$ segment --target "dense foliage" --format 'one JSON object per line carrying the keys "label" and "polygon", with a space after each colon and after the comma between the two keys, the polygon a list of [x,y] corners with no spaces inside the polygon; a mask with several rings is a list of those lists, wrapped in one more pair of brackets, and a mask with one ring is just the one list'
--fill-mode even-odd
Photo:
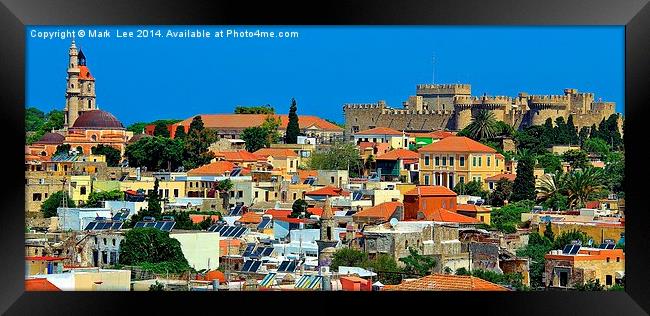
{"label": "dense foliage", "polygon": [[31,132],[29,137],[27,137],[26,142],[27,144],[31,144],[39,140],[44,134],[52,131],[53,130],[57,130],[62,128],[65,122],[64,111],[56,110],[51,111],[46,114],[37,108],[31,107],[27,107],[25,114],[25,126],[26,132]]}
{"label": "dense foliage", "polygon": [[146,270],[149,270],[155,273],[181,273],[190,270],[189,265],[181,250],[180,242],[176,239],[170,238],[168,233],[154,228],[133,228],[125,233],[124,239],[120,245],[120,260],[121,264],[139,266]]}
{"label": "dense foliage", "polygon": [[407,257],[399,258],[399,261],[405,263],[404,271],[408,273],[422,275],[428,275],[433,273],[435,268],[438,264],[436,260],[433,256],[423,255],[419,254],[417,250],[413,247],[409,247],[409,254]]}
{"label": "dense foliage", "polygon": [[359,175],[363,167],[360,157],[358,148],[354,144],[348,143],[334,143],[328,150],[313,153],[309,163],[309,168],[316,170],[350,170],[351,175]]}
{"label": "dense foliage", "polygon": [[134,167],[145,167],[149,170],[153,171],[157,171],[161,169],[167,169],[170,164],[173,171],[183,164],[184,149],[183,142],[178,140],[154,136],[156,137],[144,137],[126,147],[125,154],[129,162],[129,166]]}
{"label": "dense foliage", "polygon": [[267,104],[268,105],[258,106],[239,106],[235,107],[234,112],[236,114],[274,114],[275,112],[274,108]]}
{"label": "dense foliage", "polygon": [[195,116],[190,124],[188,134],[183,141],[184,147],[183,155],[184,154],[183,166],[187,171],[209,163],[214,158],[214,154],[208,148],[216,139],[215,133],[212,131],[204,128],[204,124],[200,116]]}
{"label": "dense foliage", "polygon": [[511,197],[512,201],[534,200],[536,196],[535,189],[535,180],[534,175],[535,157],[529,152],[525,150],[520,152],[516,170],[516,177],[513,186],[512,195]]}
{"label": "dense foliage", "polygon": [[551,250],[553,249],[552,241],[542,235],[535,233],[531,233],[529,236],[529,240],[527,245],[517,251],[517,256],[526,257],[531,258],[529,271],[531,284],[531,287],[536,288],[545,286],[542,281],[542,279],[545,269],[545,260],[544,256]]}
{"label": "dense foliage", "polygon": [[482,183],[478,181],[473,180],[467,183],[463,182],[460,182],[455,185],[453,189],[458,195],[462,195],[479,196],[484,199],[488,196],[488,191],[484,190],[482,186]]}
{"label": "dense foliage", "polygon": [[104,207],[102,201],[116,201],[123,200],[124,196],[124,192],[117,190],[110,191],[92,191],[89,195],[87,200],[84,206],[89,208],[96,207]]}
{"label": "dense foliage", "polygon": [[506,286],[513,288],[517,290],[523,290],[526,288],[523,284],[523,277],[521,273],[498,273],[493,271],[477,269],[476,270],[468,271],[464,268],[460,268],[456,270],[456,275],[470,275],[499,285]]}
{"label": "dense foliage", "polygon": [[62,206],[62,201],[65,194],[67,202],[67,207],[75,207],[75,203],[70,198],[67,192],[61,191],[57,191],[49,196],[41,205],[41,210],[43,217],[47,218],[57,216],[57,208]]}
{"label": "dense foliage", "polygon": [[121,158],[121,154],[119,150],[113,147],[100,144],[91,148],[92,154],[97,155],[104,155],[106,158],[107,166],[112,167],[118,166],[120,162]]}
{"label": "dense foliage", "polygon": [[491,213],[491,224],[493,228],[506,233],[514,233],[521,222],[521,214],[524,213],[530,212],[535,202],[528,200],[523,200],[516,202],[510,203],[502,207],[493,209]]}

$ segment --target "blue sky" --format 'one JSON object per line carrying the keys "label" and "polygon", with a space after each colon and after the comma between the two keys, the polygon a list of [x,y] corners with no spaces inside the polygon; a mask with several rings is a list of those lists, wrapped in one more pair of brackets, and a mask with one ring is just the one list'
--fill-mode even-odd
{"label": "blue sky", "polygon": [[[26,104],[45,111],[64,108],[66,70],[70,38],[44,39],[30,36],[31,30],[40,31],[106,29],[111,31],[111,38],[76,38],[77,46],[83,50],[87,58],[87,64],[96,80],[97,103],[100,108],[114,114],[126,125],[136,122],[168,118],[184,118],[203,113],[232,113],[234,106],[272,104],[278,113],[287,113],[291,97],[297,98],[299,114],[310,114],[343,122],[343,103],[367,103],[385,100],[393,107],[401,107],[402,102],[415,93],[415,84],[433,82],[433,59],[435,55],[435,83],[468,83],[472,85],[472,95],[504,95],[513,96],[522,91],[532,94],[562,94],[565,87],[595,93],[597,98],[617,102],[617,111],[624,112],[624,30],[623,26],[569,27],[473,27],[439,26],[363,27],[350,26],[322,27],[199,27],[213,32],[220,30],[298,31],[300,37],[283,39],[237,38],[181,39],[164,37],[166,30],[198,29],[194,27],[84,27],[27,27],[27,60]],[[115,38],[116,30],[133,31],[138,29],[160,30],[164,38]]]}

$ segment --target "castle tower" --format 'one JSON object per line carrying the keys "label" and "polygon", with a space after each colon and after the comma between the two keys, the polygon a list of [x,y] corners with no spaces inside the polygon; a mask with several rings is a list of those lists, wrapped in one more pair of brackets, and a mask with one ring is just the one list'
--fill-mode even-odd
{"label": "castle tower", "polygon": [[97,109],[95,98],[95,81],[86,65],[86,58],[82,51],[77,49],[74,39],[73,38],[69,51],[69,60],[67,73],[67,77],[65,115],[64,129],[72,127],[77,118],[84,112]]}
{"label": "castle tower", "polygon": [[473,108],[476,111],[482,110],[486,110],[494,114],[495,119],[498,121],[505,121],[505,113],[510,111],[512,103],[512,98],[505,96],[481,96],[480,99],[479,104]]}
{"label": "castle tower", "polygon": [[469,96],[455,96],[454,99],[454,110],[455,130],[462,130],[471,123],[472,118],[472,114],[473,98]]}
{"label": "castle tower", "polygon": [[568,117],[568,113],[570,101],[570,96],[566,95],[534,95],[529,97],[529,107],[530,109],[527,114],[529,117],[528,121],[526,125],[543,125],[548,118],[551,118],[554,122],[556,117]]}

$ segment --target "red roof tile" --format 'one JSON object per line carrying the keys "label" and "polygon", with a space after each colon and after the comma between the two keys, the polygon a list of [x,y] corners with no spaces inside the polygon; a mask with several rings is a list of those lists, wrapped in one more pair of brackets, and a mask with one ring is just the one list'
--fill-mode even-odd
{"label": "red roof tile", "polygon": [[496,153],[496,150],[488,146],[473,140],[467,137],[457,136],[450,136],[442,139],[434,143],[425,146],[419,149],[419,152],[468,152],[491,153]]}
{"label": "red roof tile", "polygon": [[25,258],[26,260],[37,261],[61,261],[65,259],[65,258],[60,257],[46,256],[26,256]]}
{"label": "red roof tile", "polygon": [[245,224],[256,224],[261,222],[262,220],[262,215],[254,212],[246,212],[240,217],[238,221]]}
{"label": "red roof tile", "polygon": [[205,218],[209,217],[215,222],[219,220],[219,216],[217,215],[206,215],[194,214],[190,214],[189,216],[191,220],[194,224],[198,224],[204,220]]}
{"label": "red roof tile", "polygon": [[418,153],[411,150],[405,149],[395,149],[384,154],[377,156],[376,160],[383,160],[412,159],[416,159],[420,158]]}
{"label": "red roof tile", "polygon": [[254,154],[265,157],[271,156],[272,157],[282,158],[291,157],[296,157],[298,156],[294,151],[290,149],[276,148],[262,148],[255,152]]}
{"label": "red roof tile", "polygon": [[25,291],[61,291],[61,289],[60,289],[50,282],[45,278],[35,278],[33,279],[26,279],[25,282]]}
{"label": "red roof tile", "polygon": [[367,208],[362,210],[352,215],[353,219],[368,218],[375,218],[380,219],[386,221],[393,215],[398,207],[404,205],[400,202],[385,202],[369,208]]}
{"label": "red roof tile", "polygon": [[441,274],[434,274],[411,281],[405,281],[398,285],[386,285],[382,290],[391,291],[508,291],[508,289],[497,284],[472,276],[451,275]]}
{"label": "red roof tile", "polygon": [[187,172],[188,176],[221,176],[235,168],[235,166],[232,162],[226,161],[216,161],[199,167],[191,170]]}
{"label": "red roof tile", "polygon": [[491,211],[483,207],[472,204],[457,204],[457,206],[456,210],[459,211],[473,212],[480,213],[490,212]]}
{"label": "red roof tile", "polygon": [[460,223],[466,224],[481,223],[478,219],[466,216],[450,211],[443,209],[439,209],[435,210],[427,210],[419,211],[418,214],[424,215],[423,220],[439,222]]}
{"label": "red roof tile", "polygon": [[264,158],[249,152],[245,150],[239,150],[235,151],[214,152],[215,156],[218,160],[223,160],[233,162],[256,162],[261,160],[265,160]]}
{"label": "red roof tile", "polygon": [[417,186],[417,187],[405,193],[404,195],[408,195],[429,196],[458,196],[455,192],[443,186]]}
{"label": "red roof tile", "polygon": [[[260,126],[264,121],[268,115],[264,114],[200,114],[202,120],[205,128],[216,129],[233,129],[237,130],[255,126]],[[344,129],[319,117],[307,115],[299,115],[299,125],[302,130],[313,126],[320,130],[342,132]],[[279,129],[285,130],[288,124],[288,115],[284,114],[282,115],[274,115],[275,117],[279,117],[281,121]],[[195,115],[174,125],[178,125],[189,126]]]}
{"label": "red roof tile", "polygon": [[514,182],[516,175],[509,173],[501,173],[503,174],[498,174],[491,177],[486,178],[485,181],[498,181],[503,178],[504,178],[510,181]]}
{"label": "red roof tile", "polygon": [[411,137],[430,137],[434,139],[440,139],[451,136],[454,136],[454,133],[446,131],[433,131],[431,132],[419,133],[415,132],[413,133],[409,133],[410,138]]}
{"label": "red roof tile", "polygon": [[366,130],[355,133],[355,135],[399,135],[399,136],[403,135],[403,133],[394,129],[385,127],[378,127]]}
{"label": "red roof tile", "polygon": [[79,75],[79,79],[88,80],[95,80],[95,79],[91,74],[88,67],[86,66],[79,66],[80,71]]}
{"label": "red roof tile", "polygon": [[312,191],[306,193],[307,196],[348,196],[351,194],[350,193],[342,189],[330,186],[327,186],[322,188]]}

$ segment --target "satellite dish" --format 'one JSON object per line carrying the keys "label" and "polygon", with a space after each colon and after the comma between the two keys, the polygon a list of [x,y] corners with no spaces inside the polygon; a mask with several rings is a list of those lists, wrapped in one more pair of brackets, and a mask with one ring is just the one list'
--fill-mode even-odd
{"label": "satellite dish", "polygon": [[396,218],[391,218],[391,220],[389,222],[392,228],[393,226],[393,228],[397,225],[398,221]]}

